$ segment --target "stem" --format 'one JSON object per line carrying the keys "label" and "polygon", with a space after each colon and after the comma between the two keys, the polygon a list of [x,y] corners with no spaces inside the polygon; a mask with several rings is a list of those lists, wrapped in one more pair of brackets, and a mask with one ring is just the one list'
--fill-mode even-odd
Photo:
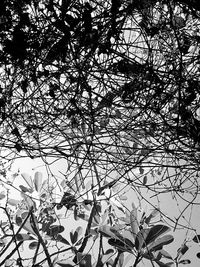
{"label": "stem", "polygon": [[33,258],[32,265],[34,266],[37,258],[40,245],[40,241],[39,240],[37,247]]}
{"label": "stem", "polygon": [[95,202],[94,204],[91,211],[90,216],[88,220],[88,222],[84,237],[82,244],[78,251],[79,252],[83,252],[86,246],[89,236],[91,226],[93,218],[95,213],[96,208],[95,206]]}
{"label": "stem", "polygon": [[[76,254],[79,252],[82,253],[84,250],[87,244],[90,234],[90,230],[93,218],[95,214],[96,209],[95,205],[96,205],[95,201],[91,211],[90,216],[88,220],[88,222],[84,237],[81,247],[79,248]],[[77,256],[75,256],[73,260],[76,264],[77,262]]]}
{"label": "stem", "polygon": [[112,267],[116,267],[119,260],[119,258],[121,254],[122,252],[123,254],[123,252],[119,250],[114,262]]}
{"label": "stem", "polygon": [[[28,214],[23,222],[20,226],[18,230],[15,235],[16,236],[18,235],[28,219],[32,211],[32,210],[31,208]],[[2,256],[7,250],[14,240],[15,237],[13,236],[12,238],[6,246],[2,251],[0,254],[0,259]],[[5,210],[3,207],[3,209],[6,213],[7,214],[6,208]]]}
{"label": "stem", "polygon": [[135,260],[133,267],[136,267],[140,261],[141,259],[140,258],[140,254],[138,254]]}
{"label": "stem", "polygon": [[31,211],[32,226],[34,231],[38,238],[38,239],[42,246],[44,250],[46,257],[49,267],[53,267],[53,264],[52,264],[50,255],[44,242],[43,239],[40,234],[35,222],[34,214]]}
{"label": "stem", "polygon": [[101,267],[103,267],[103,264],[101,260],[102,254],[102,247],[103,243],[102,240],[103,238],[101,233],[100,235],[99,246],[99,250],[97,264],[96,266]]}
{"label": "stem", "polygon": [[11,254],[8,254],[4,260],[0,262],[0,266],[4,265],[6,261],[6,260],[10,259],[15,252],[18,251],[19,247],[23,244],[23,241],[20,241],[16,246],[10,253]]}

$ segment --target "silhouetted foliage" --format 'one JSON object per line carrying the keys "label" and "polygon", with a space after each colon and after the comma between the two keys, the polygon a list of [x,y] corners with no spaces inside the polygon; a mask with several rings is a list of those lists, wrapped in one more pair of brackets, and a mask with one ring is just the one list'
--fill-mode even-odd
{"label": "silhouetted foliage", "polygon": [[[128,187],[140,202],[145,201],[151,206],[151,201],[144,197],[144,190],[148,190],[152,198],[167,193],[178,199],[182,199],[188,207],[194,204],[199,194],[198,174],[200,157],[200,129],[199,82],[200,5],[198,0],[142,0],[138,1],[110,0],[103,1],[65,0],[1,0],[0,5],[0,121],[1,131],[0,135],[1,155],[2,160],[12,160],[18,157],[42,158],[48,166],[49,160],[65,159],[67,163],[66,171],[61,187],[62,195],[58,201],[50,196],[54,188],[43,184],[39,172],[33,179],[26,175],[22,176],[28,186],[21,185],[20,189],[25,207],[20,208],[15,200],[8,198],[6,203],[16,208],[12,222],[19,227],[17,234],[12,233],[16,251],[20,254],[18,248],[25,241],[34,239],[29,245],[29,250],[36,250],[32,262],[32,266],[41,266],[45,260],[51,266],[73,266],[74,262],[82,266],[125,266],[124,255],[131,254],[135,257],[133,266],[137,266],[144,258],[161,266],[169,266],[173,264],[189,264],[189,260],[181,259],[188,249],[186,242],[177,253],[177,258],[172,258],[162,247],[172,242],[174,238],[170,235],[159,237],[161,232],[170,229],[165,224],[170,222],[174,229],[183,224],[179,222],[187,208],[181,212],[179,218],[168,218],[159,207],[148,215],[144,211],[139,222],[136,213],[139,208],[127,209],[123,199],[123,189]],[[56,213],[63,209],[72,212],[75,221],[80,219],[87,222],[85,233],[81,233],[80,228],[70,232],[70,241],[61,235],[65,228],[60,224]],[[46,240],[56,241],[67,245],[73,256],[68,263],[57,259],[52,263]],[[99,254],[96,261],[91,263],[91,256],[86,248],[88,243],[92,239],[99,240]],[[42,246],[46,259],[37,262],[37,253]],[[39,194],[40,204],[37,208],[32,194],[35,190]],[[108,239],[108,252],[103,248],[102,239],[105,235]],[[159,224],[150,222],[157,212],[160,214]],[[19,255],[17,265],[24,266]],[[29,232],[25,234],[20,233],[22,227]],[[49,237],[43,241],[43,234]],[[5,191],[0,198],[5,199]],[[118,212],[122,212],[121,222]],[[5,234],[4,226],[0,227]],[[6,226],[12,225],[10,220]]]}

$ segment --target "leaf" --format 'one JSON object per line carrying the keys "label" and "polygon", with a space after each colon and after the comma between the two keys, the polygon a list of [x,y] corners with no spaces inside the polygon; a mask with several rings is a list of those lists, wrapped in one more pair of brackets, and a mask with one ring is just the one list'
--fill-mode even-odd
{"label": "leaf", "polygon": [[99,231],[103,236],[116,239],[118,237],[113,233],[115,232],[110,230],[111,227],[107,225],[103,225],[99,227]]}
{"label": "leaf", "polygon": [[47,229],[46,234],[53,237],[53,236],[57,236],[59,233],[63,232],[65,228],[61,225],[52,225],[48,228],[50,229]]}
{"label": "leaf", "polygon": [[122,251],[132,253],[132,249],[128,246],[127,245],[126,243],[121,241],[122,240],[112,238],[108,240],[108,243],[112,246],[113,246]]}
{"label": "leaf", "polygon": [[71,230],[70,234],[70,238],[73,245],[74,244],[77,242],[79,235],[83,234],[82,233],[82,229],[83,231],[82,227],[78,226],[80,227],[76,227],[78,228],[74,231],[74,234]]}
{"label": "leaf", "polygon": [[183,17],[179,16],[177,16],[175,15],[172,20],[173,24],[173,26],[174,26],[178,29],[185,27],[186,23],[185,19]]}
{"label": "leaf", "polygon": [[147,245],[152,242],[159,236],[168,231],[170,231],[170,228],[168,226],[162,225],[156,225],[152,227],[149,232],[145,240],[146,245]]}
{"label": "leaf", "polygon": [[33,192],[32,188],[29,188],[22,185],[19,185],[19,187],[23,193],[27,193],[25,192],[32,193]]}
{"label": "leaf", "polygon": [[0,240],[0,247],[2,247],[6,245],[6,240],[2,240],[4,239],[2,237]]}
{"label": "leaf", "polygon": [[121,253],[119,257],[119,267],[123,267],[124,259],[124,253]]}
{"label": "leaf", "polygon": [[143,178],[143,185],[146,185],[147,181],[147,176],[146,174]]}
{"label": "leaf", "polygon": [[138,232],[138,226],[137,213],[137,209],[132,203],[133,209],[130,213],[130,223],[132,231],[132,232],[134,239],[135,239]]}
{"label": "leaf", "polygon": [[83,230],[84,229],[80,226],[78,227],[76,227],[78,228],[74,231],[77,232],[78,236],[80,236],[82,234]]}
{"label": "leaf", "polygon": [[70,244],[62,235],[58,234],[56,237],[56,240],[63,243],[67,245],[71,245]]}
{"label": "leaf", "polygon": [[16,261],[13,259],[7,259],[5,262],[5,267],[13,267],[14,266],[13,263],[14,265]]}
{"label": "leaf", "polygon": [[22,218],[20,216],[16,216],[15,219],[16,224],[19,226],[22,224]]}
{"label": "leaf", "polygon": [[159,214],[160,210],[157,208],[155,208],[145,220],[145,223],[148,224],[149,224],[151,220]]}
{"label": "leaf", "polygon": [[160,267],[169,267],[175,264],[174,263],[174,262],[163,263],[160,261],[156,261],[156,262],[159,266]]}
{"label": "leaf", "polygon": [[199,251],[196,255],[199,259],[200,257],[200,253]]}
{"label": "leaf", "polygon": [[[34,235],[35,235],[35,231],[33,230],[32,223],[29,221],[31,221],[30,218],[30,216],[26,221],[24,225],[23,224],[23,229],[24,229],[30,233]],[[36,227],[38,228],[38,223],[36,218],[34,214],[33,213],[33,217],[35,222]]]}
{"label": "leaf", "polygon": [[17,127],[15,127],[11,132],[11,134],[16,135],[14,136],[20,137],[20,133]]}
{"label": "leaf", "polygon": [[77,239],[77,233],[70,232],[70,236],[71,242],[72,244],[76,243]]}
{"label": "leaf", "polygon": [[108,249],[102,257],[101,260],[104,265],[113,255],[114,253],[114,250],[112,249]]}
{"label": "leaf", "polygon": [[124,266],[123,264],[124,267],[129,266],[132,266],[130,264],[128,265],[128,262],[131,260],[133,260],[133,254],[129,253],[126,257],[124,261]]}
{"label": "leaf", "polygon": [[120,195],[119,198],[121,201],[126,201],[127,200],[127,196],[123,195]]}
{"label": "leaf", "polygon": [[75,263],[69,260],[63,260],[55,263],[62,267],[74,267],[75,265]]}
{"label": "leaf", "polygon": [[178,256],[179,254],[181,258],[188,250],[190,248],[185,244],[184,244],[178,249],[177,253],[178,251]]}
{"label": "leaf", "polygon": [[115,112],[115,117],[120,119],[122,116],[122,115],[119,109],[116,109]]}
{"label": "leaf", "polygon": [[[48,228],[49,230],[50,225],[54,223],[56,221],[56,217],[55,219],[54,217],[49,215],[46,219],[47,220],[43,220],[42,223],[42,230],[43,232],[47,232]],[[43,211],[41,214],[41,216],[46,216],[46,213]]]}
{"label": "leaf", "polygon": [[188,259],[183,260],[179,261],[179,264],[190,264],[192,262]]}
{"label": "leaf", "polygon": [[34,183],[35,189],[37,192],[41,192],[40,191],[42,187],[42,173],[40,172],[36,172],[34,176],[34,182],[33,180]]}
{"label": "leaf", "polygon": [[29,249],[33,250],[37,248],[38,244],[38,242],[36,241],[34,241],[29,244]]}
{"label": "leaf", "polygon": [[160,252],[162,255],[164,257],[168,259],[173,259],[171,255],[166,251],[163,249],[161,249]]}
{"label": "leaf", "polygon": [[18,143],[16,143],[14,147],[17,151],[17,152],[21,152],[22,148],[22,146]]}
{"label": "leaf", "polygon": [[5,195],[6,196],[4,191],[3,191],[1,192],[0,193],[0,199],[1,201],[4,197],[5,199]]}
{"label": "leaf", "polygon": [[100,224],[100,219],[101,219],[99,215],[100,214],[96,214],[93,218],[93,223],[96,227],[97,226]]}
{"label": "leaf", "polygon": [[129,230],[124,230],[123,233],[123,237],[129,240],[133,243],[135,240],[131,231],[131,229]]}
{"label": "leaf", "polygon": [[135,242],[135,246],[138,251],[139,251],[146,245],[145,240],[150,231],[150,229],[141,229],[143,230],[139,231],[136,237]]}
{"label": "leaf", "polygon": [[33,188],[33,183],[32,179],[30,175],[26,173],[22,173],[21,175],[22,177],[30,188]]}
{"label": "leaf", "polygon": [[174,241],[174,237],[171,235],[166,235],[164,236],[160,238],[159,238],[153,242],[148,245],[147,250],[150,251],[155,251],[159,249],[162,249],[163,246],[169,244]]}
{"label": "leaf", "polygon": [[104,255],[109,254],[113,254],[114,252],[114,250],[113,249],[109,249],[105,251],[107,252],[104,253]]}
{"label": "leaf", "polygon": [[20,234],[20,233],[16,235],[16,240],[19,241],[34,240],[34,238],[28,234],[22,234],[24,233]]}
{"label": "leaf", "polygon": [[200,243],[200,235],[196,235],[195,237],[194,235],[193,241],[196,243]]}
{"label": "leaf", "polygon": [[30,197],[24,193],[22,191],[21,195],[24,199],[27,207],[29,208],[33,208],[31,207],[35,208],[36,206],[36,204],[31,197]]}
{"label": "leaf", "polygon": [[86,221],[90,220],[89,219],[89,216],[87,214],[83,213],[76,214],[76,208],[74,211],[74,216],[75,220],[78,220],[80,218]]}
{"label": "leaf", "polygon": [[116,240],[113,242],[117,241],[115,242],[119,241],[120,245],[122,242],[123,246],[125,246],[127,248],[126,251],[128,250],[130,251],[134,248],[134,244],[128,239],[126,238],[122,235],[121,235],[119,231],[113,227],[107,226],[108,225],[104,225],[100,227],[99,226],[99,231],[103,236],[113,239],[109,242],[112,242],[112,240]]}
{"label": "leaf", "polygon": [[12,206],[16,206],[22,201],[18,200],[17,200],[9,198],[7,202],[9,203],[7,204],[10,204]]}
{"label": "leaf", "polygon": [[80,191],[80,190],[82,183],[81,175],[80,174],[76,174],[74,177],[74,179],[76,186],[76,190],[79,191]]}
{"label": "leaf", "polygon": [[140,174],[142,175],[144,172],[144,170],[140,165],[139,170]]}
{"label": "leaf", "polygon": [[79,252],[77,254],[77,258],[79,263],[79,267],[92,267],[91,260],[91,255],[89,254],[83,254]]}

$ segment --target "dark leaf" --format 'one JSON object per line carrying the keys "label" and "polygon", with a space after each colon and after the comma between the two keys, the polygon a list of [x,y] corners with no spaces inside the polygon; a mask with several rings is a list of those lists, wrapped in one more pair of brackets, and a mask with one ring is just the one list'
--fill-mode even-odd
{"label": "dark leaf", "polygon": [[181,264],[190,264],[192,262],[190,260],[186,259],[187,260],[182,260],[178,262]]}
{"label": "dark leaf", "polygon": [[20,234],[20,233],[16,235],[16,240],[19,241],[33,240],[34,238],[28,234]]}
{"label": "dark leaf", "polygon": [[140,165],[139,170],[140,174],[143,174],[144,172],[144,170]]}
{"label": "dark leaf", "polygon": [[71,242],[72,244],[76,243],[78,237],[78,233],[76,232],[72,233],[74,232],[70,232],[70,236]]}
{"label": "dark leaf", "polygon": [[14,147],[17,151],[17,152],[21,152],[22,148],[22,146],[18,143],[16,143]]}
{"label": "dark leaf", "polygon": [[20,188],[22,192],[27,193],[25,192],[32,193],[33,192],[32,188],[29,188],[22,185],[19,185],[19,189]]}
{"label": "dark leaf", "polygon": [[[61,267],[74,267],[75,266],[75,263],[70,261],[62,261],[66,263],[58,262],[56,264],[58,264],[59,266],[61,266]],[[67,262],[69,262],[68,264]],[[71,262],[71,263],[70,262]]]}
{"label": "dark leaf", "polygon": [[200,253],[199,251],[196,255],[200,260]]}
{"label": "dark leaf", "polygon": [[132,252],[132,250],[126,243],[121,241],[118,239],[116,239],[112,238],[108,240],[108,243],[112,246],[116,247],[118,250],[126,252]]}
{"label": "dark leaf", "polygon": [[42,231],[45,232],[49,231],[50,224],[51,226],[56,220],[53,216],[49,216],[48,214],[48,210],[45,209],[41,211],[41,215],[46,217],[44,221],[42,223]]}
{"label": "dark leaf", "polygon": [[178,254],[180,255],[181,253],[181,257],[183,255],[188,251],[189,247],[185,244],[183,244],[178,250]]}
{"label": "dark leaf", "polygon": [[64,263],[58,262],[60,263],[57,262],[58,265],[62,267],[74,267],[74,263],[72,261],[71,265],[70,263]]}
{"label": "dark leaf", "polygon": [[38,242],[36,241],[34,241],[29,244],[29,249],[33,250],[37,248],[38,244]]}
{"label": "dark leaf", "polygon": [[143,229],[139,231],[136,237],[135,242],[135,246],[138,251],[142,250],[140,249],[144,247],[145,247],[146,243],[145,240],[150,231],[150,229]]}
{"label": "dark leaf", "polygon": [[75,212],[76,210],[75,208],[74,212],[75,220],[79,220],[77,219],[80,218],[86,221],[88,221],[89,217],[88,215],[83,212],[81,213],[76,214]]}
{"label": "dark leaf", "polygon": [[164,233],[171,230],[170,229],[168,226],[162,225],[156,225],[152,227],[149,232],[145,240],[146,245],[147,245],[152,242],[158,237]]}
{"label": "dark leaf", "polygon": [[147,176],[146,174],[143,178],[143,185],[146,185],[147,181]]}
{"label": "dark leaf", "polygon": [[171,235],[166,235],[162,237],[157,239],[153,242],[150,243],[147,247],[148,251],[154,251],[162,249],[163,246],[169,244],[174,241],[174,237]]}
{"label": "dark leaf", "polygon": [[71,207],[76,206],[77,202],[77,200],[74,196],[67,192],[65,192],[61,200],[60,205],[62,205],[66,207],[68,209],[73,208]]}
{"label": "dark leaf", "polygon": [[78,228],[73,232],[75,233],[71,232],[70,231],[70,235],[71,243],[74,244],[76,243],[79,237],[82,233],[82,229],[83,231],[82,227],[78,226],[80,227],[76,227]]}
{"label": "dark leaf", "polygon": [[70,244],[62,235],[58,234],[56,237],[56,240],[63,243],[67,245],[71,245]]}
{"label": "dark leaf", "polygon": [[79,267],[92,267],[91,260],[91,255],[89,254],[83,254],[79,252],[78,251],[77,256],[79,264]]}
{"label": "dark leaf", "polygon": [[48,228],[50,229],[47,229],[46,234],[50,236],[56,236],[60,233],[64,231],[65,228],[63,226],[59,225],[52,225]]}
{"label": "dark leaf", "polygon": [[169,267],[174,265],[174,262],[172,262],[164,263],[160,261],[156,261],[156,262],[159,266],[160,267]]}
{"label": "dark leaf", "polygon": [[105,251],[107,252],[103,253],[106,255],[107,254],[114,253],[114,250],[113,249],[109,249]]}
{"label": "dark leaf", "polygon": [[24,94],[27,93],[28,81],[27,79],[26,79],[22,81],[21,84],[21,88]]}
{"label": "dark leaf", "polygon": [[200,243],[200,235],[196,235],[195,237],[194,235],[193,241],[197,243]]}
{"label": "dark leaf", "polygon": [[23,220],[22,219],[21,217],[17,216],[16,216],[15,220],[17,225],[20,226],[21,225]]}

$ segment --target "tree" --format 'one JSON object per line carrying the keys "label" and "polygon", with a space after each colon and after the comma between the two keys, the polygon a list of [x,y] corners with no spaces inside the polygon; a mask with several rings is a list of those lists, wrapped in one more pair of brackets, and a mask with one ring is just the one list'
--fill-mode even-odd
{"label": "tree", "polygon": [[[0,3],[1,73],[0,103],[1,115],[1,156],[3,161],[27,156],[33,158],[41,157],[48,165],[50,159],[66,159],[67,166],[61,190],[63,194],[58,203],[51,195],[52,188],[41,183],[41,175],[37,173],[34,179],[23,175],[28,187],[21,186],[23,202],[29,202],[21,211],[17,210],[14,219],[7,213],[10,220],[6,227],[13,222],[20,228],[16,235],[14,228],[12,235],[16,245],[13,253],[18,252],[18,266],[24,266],[18,248],[21,242],[34,240],[29,246],[36,249],[31,265],[37,265],[37,252],[42,245],[49,266],[55,266],[41,233],[68,246],[66,250],[74,253],[73,262],[89,266],[91,256],[86,248],[91,239],[91,234],[99,243],[99,254],[96,262],[92,261],[95,266],[111,265],[122,266],[123,258],[126,253],[135,255],[135,267],[145,257],[161,266],[171,266],[161,262],[165,259],[173,259],[161,248],[174,240],[171,235],[160,237],[155,231],[162,234],[170,228],[166,225],[171,220],[176,230],[185,211],[181,212],[177,219],[167,218],[157,206],[152,213],[141,215],[139,222],[135,207],[127,211],[123,200],[122,189],[129,188],[140,201],[150,201],[143,195],[144,189],[157,196],[166,193],[185,200],[187,209],[194,204],[198,196],[199,135],[200,120],[199,111],[199,6],[197,1],[117,1],[25,0],[5,0]],[[64,231],[63,225],[58,225],[57,212],[66,208],[74,213],[75,220],[80,218],[88,222],[83,236],[79,227],[71,233],[71,243],[60,234]],[[38,193],[46,187],[49,194],[43,192],[40,196],[40,208],[36,207],[32,198],[32,193],[35,189]],[[155,224],[150,221],[157,209],[165,223]],[[173,261],[178,265],[188,246],[184,244]],[[106,234],[108,243],[117,249],[104,251],[102,240]],[[28,231],[32,234],[20,234],[21,228],[26,228],[29,223]],[[129,238],[121,235],[126,227]],[[60,266],[69,266],[73,264],[59,262]],[[123,223],[123,228],[119,230],[121,216]],[[14,203],[7,198],[8,206]],[[101,227],[95,227],[95,223],[99,225],[101,220]],[[1,230],[6,233],[4,225]],[[114,261],[109,263],[110,256]],[[54,256],[59,255],[59,249]]]}

